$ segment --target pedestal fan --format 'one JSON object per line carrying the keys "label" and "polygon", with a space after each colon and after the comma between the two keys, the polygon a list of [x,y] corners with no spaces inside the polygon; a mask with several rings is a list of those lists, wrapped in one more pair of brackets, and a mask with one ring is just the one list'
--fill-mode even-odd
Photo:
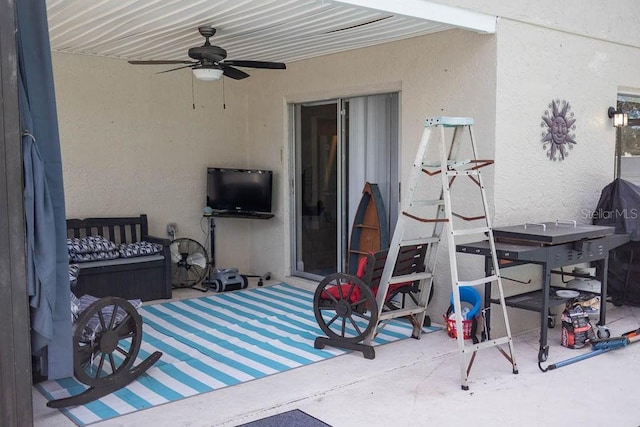
{"label": "pedestal fan", "polygon": [[[178,238],[171,243],[170,247],[172,262],[172,284],[173,288],[186,288],[184,287],[194,288],[204,280],[208,273],[209,261],[207,253],[204,247],[195,240],[187,238]],[[195,288],[205,293],[209,288],[206,287]]]}

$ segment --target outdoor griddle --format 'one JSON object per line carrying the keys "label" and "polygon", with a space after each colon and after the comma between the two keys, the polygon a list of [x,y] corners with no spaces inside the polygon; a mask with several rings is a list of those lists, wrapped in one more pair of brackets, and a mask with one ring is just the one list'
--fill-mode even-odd
{"label": "outdoor griddle", "polygon": [[[614,234],[614,227],[589,225],[579,225],[574,221],[556,221],[541,223],[530,223],[493,229],[496,250],[501,269],[526,264],[536,264],[542,266],[542,289],[523,293],[505,298],[506,305],[527,310],[540,312],[540,346],[538,356],[539,363],[547,360],[549,349],[547,338],[548,327],[553,327],[555,323],[549,314],[550,307],[566,303],[571,298],[563,298],[556,295],[557,288],[550,286],[552,269],[589,262],[602,260],[604,265],[603,272],[600,271],[601,293],[598,325],[605,326],[606,316],[607,276],[609,251],[629,241],[629,234]],[[489,241],[456,245],[457,252],[481,255],[485,257],[485,274],[489,276],[493,274]],[[500,302],[491,298],[491,283],[486,283],[485,288],[484,306],[486,310],[487,322],[486,338],[490,339],[490,304]]]}

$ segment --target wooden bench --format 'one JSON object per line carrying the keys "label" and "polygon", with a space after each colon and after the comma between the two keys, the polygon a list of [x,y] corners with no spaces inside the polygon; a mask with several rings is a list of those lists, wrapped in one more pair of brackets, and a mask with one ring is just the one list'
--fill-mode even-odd
{"label": "wooden bench", "polygon": [[117,258],[109,260],[92,261],[76,263],[81,267],[76,286],[72,290],[78,297],[87,294],[97,297],[113,296],[128,299],[140,299],[144,301],[172,298],[170,240],[148,235],[147,216],[143,214],[137,217],[88,218],[82,219],[67,219],[67,238],[80,238],[90,236],[101,236],[117,244],[145,241],[162,245],[162,252],[158,254],[126,258]]}

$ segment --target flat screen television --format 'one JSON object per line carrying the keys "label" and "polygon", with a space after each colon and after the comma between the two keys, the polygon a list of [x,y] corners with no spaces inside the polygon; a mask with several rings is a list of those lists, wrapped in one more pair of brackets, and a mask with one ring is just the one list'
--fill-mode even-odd
{"label": "flat screen television", "polygon": [[272,171],[264,170],[208,167],[207,172],[207,206],[217,211],[272,213]]}

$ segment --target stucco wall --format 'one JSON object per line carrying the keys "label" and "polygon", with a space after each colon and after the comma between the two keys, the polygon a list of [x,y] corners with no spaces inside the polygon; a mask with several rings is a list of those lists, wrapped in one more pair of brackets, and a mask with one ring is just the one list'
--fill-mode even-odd
{"label": "stucco wall", "polygon": [[[289,222],[290,162],[288,103],[393,91],[400,91],[402,181],[406,181],[426,117],[441,115],[473,116],[481,158],[495,158],[497,164],[485,174],[495,226],[561,218],[584,220],[579,214],[596,204],[600,189],[613,178],[615,134],[606,115],[607,107],[615,104],[618,87],[640,88],[640,57],[634,45],[638,28],[635,2],[623,1],[626,13],[613,14],[597,1],[562,3],[544,0],[542,4],[521,5],[508,2],[453,0],[444,2],[501,16],[497,35],[483,35],[456,30],[289,64],[286,71],[254,70],[246,81],[225,81],[226,110],[222,108],[222,82],[194,82],[196,109],[192,110],[191,79],[188,71],[156,75],[157,67],[132,67],[123,61],[54,54],[54,72],[58,102],[68,217],[149,213],[152,233],[163,235],[166,222],[178,222],[179,234],[205,241],[200,214],[204,203],[205,166],[246,166],[275,170],[274,204],[275,218],[268,221],[218,219],[216,252],[218,264],[255,272],[271,271],[280,280],[290,274]],[[542,116],[552,99],[567,100],[576,119],[575,147],[563,162],[549,162],[542,147]],[[445,311],[449,292],[446,252],[441,250],[438,280],[442,284],[429,314],[436,319]],[[536,326],[538,315],[515,311],[516,330]],[[524,268],[508,275],[539,283],[539,269]],[[464,268],[477,271],[478,264],[470,262]],[[517,285],[506,283],[509,292],[518,290]]]}
{"label": "stucco wall", "polygon": [[[515,218],[530,221],[563,218],[589,222],[580,213],[586,208],[595,208],[601,189],[613,179],[615,132],[606,113],[608,107],[615,105],[618,86],[625,84],[636,86],[640,84],[637,72],[640,66],[637,49],[609,44],[586,37],[545,30],[538,27],[501,19],[499,27],[498,48],[497,132],[498,146],[496,154],[498,179],[496,183],[496,222],[509,223]],[[542,134],[548,131],[547,125],[541,127],[541,118],[553,99],[565,100],[570,103],[576,129],[571,131],[577,143],[564,161],[548,161],[542,148]],[[508,183],[515,181],[519,183],[516,187]]]}
{"label": "stucco wall", "polygon": [[[495,81],[495,37],[457,30],[453,30],[424,37],[289,64],[287,72],[278,79],[264,73],[252,80],[248,86],[250,93],[249,112],[249,141],[261,141],[249,154],[249,163],[267,159],[272,162],[269,166],[276,170],[278,186],[274,203],[278,216],[269,224],[253,226],[252,233],[253,242],[251,258],[259,271],[278,268],[279,275],[290,274],[289,184],[290,174],[288,168],[291,152],[289,146],[287,104],[382,92],[400,91],[401,119],[400,157],[402,180],[406,183],[424,127],[424,118],[442,115],[475,117],[476,138],[479,142],[481,157],[492,158],[494,149]],[[441,267],[442,279],[434,300],[434,316],[446,309],[450,288],[448,280],[448,264]],[[446,250],[442,250],[439,258],[446,258]],[[487,178],[491,188],[492,173]],[[272,108],[278,102],[281,108]]]}
{"label": "stucco wall", "polygon": [[[606,42],[586,36],[582,36],[501,18],[498,27],[498,55],[496,135],[495,225],[504,225],[565,219],[587,224],[591,222],[588,213],[595,209],[603,187],[614,179],[614,165],[615,131],[607,114],[608,106],[616,106],[616,95],[620,86],[640,87],[640,58],[637,48]],[[542,137],[550,130],[541,122],[552,100],[568,101],[571,107],[567,115],[575,120],[575,130],[570,131],[576,142],[564,161],[549,161],[543,148]],[[503,271],[503,275],[533,282],[529,287],[540,286],[541,276],[539,268],[517,268]],[[524,286],[507,281],[507,292],[521,292]],[[535,319],[538,315],[518,313],[521,322],[526,324],[526,318]],[[559,282],[559,276],[552,276],[554,282]]]}
{"label": "stucco wall", "polygon": [[[166,223],[177,222],[179,237],[191,237],[205,244],[207,222],[201,223],[205,202],[206,166],[245,166],[249,143],[247,139],[246,90],[236,81],[225,81],[223,100],[222,82],[209,84],[195,80],[192,85],[190,70],[184,70],[163,74],[154,74],[171,67],[151,66],[133,66],[121,60],[53,53],[54,76],[60,129],[67,218],[148,214],[151,234],[166,237]],[[221,262],[234,262],[245,268],[249,266],[244,255],[249,244],[249,237],[240,224],[230,224],[219,230],[220,235],[230,234],[234,236],[233,245],[221,243],[219,258]]]}
{"label": "stucco wall", "polygon": [[[219,266],[236,266],[246,271],[259,272],[272,271],[274,277],[282,279],[289,274],[289,161],[290,157],[288,103],[384,92],[399,91],[401,103],[401,156],[402,180],[407,178],[421,136],[425,117],[443,115],[474,116],[482,157],[491,158],[493,154],[495,103],[495,36],[452,30],[437,34],[289,64],[286,71],[251,70],[251,78],[238,82],[225,81],[226,110],[222,109],[222,82],[195,82],[196,111],[192,109],[191,80],[188,70],[158,75],[153,73],[163,68],[130,66],[125,61],[54,54],[54,69],[59,111],[68,217],[103,216],[148,213],[153,233],[164,235],[166,222],[177,222],[180,235],[204,241],[201,220],[205,183],[204,170],[208,165],[257,167],[274,170],[274,218],[267,221],[218,219],[216,230],[216,256]],[[450,289],[445,283],[437,295],[445,306]]]}
{"label": "stucco wall", "polygon": [[604,40],[628,46],[640,47],[640,4],[635,0],[619,0],[613,3],[596,0],[538,0],[533,2],[505,0],[433,0],[440,3],[493,15],[516,22],[532,24],[553,31],[558,31],[570,34],[579,34],[590,38]]}

